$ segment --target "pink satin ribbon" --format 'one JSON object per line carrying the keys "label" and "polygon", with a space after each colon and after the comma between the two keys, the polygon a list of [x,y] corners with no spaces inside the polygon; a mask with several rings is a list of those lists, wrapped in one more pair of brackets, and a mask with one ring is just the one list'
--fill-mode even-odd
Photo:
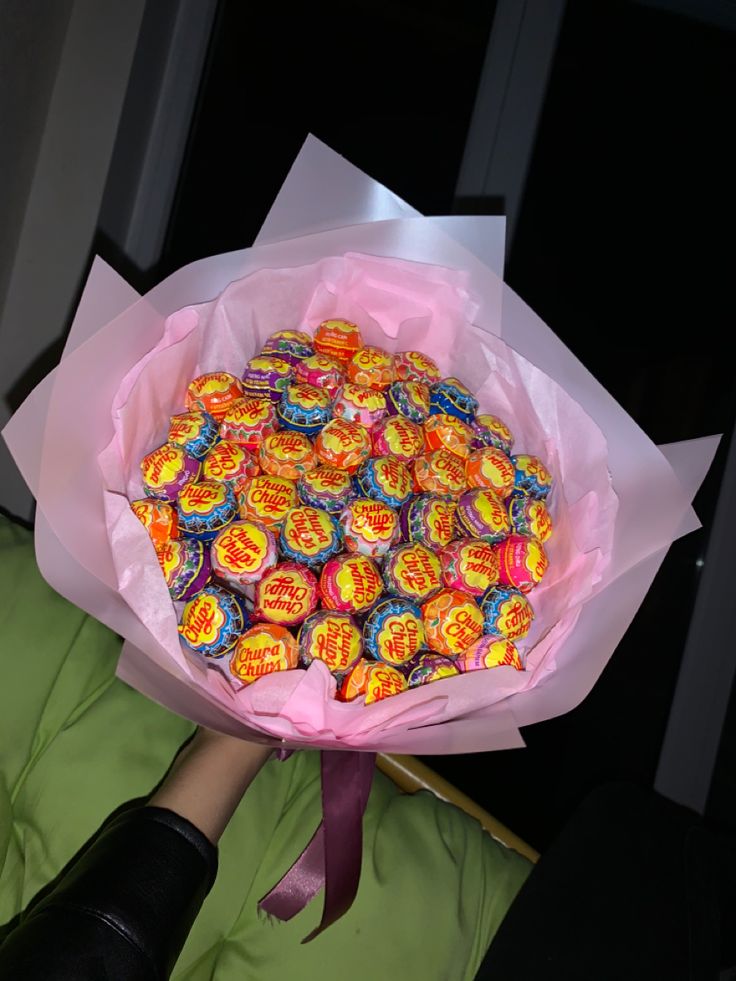
{"label": "pink satin ribbon", "polygon": [[325,891],[323,914],[320,924],[303,942],[309,942],[343,915],[351,906],[358,889],[362,858],[362,822],[370,791],[375,765],[375,754],[349,751],[322,751],[321,759],[323,818],[311,839],[297,860],[281,879],[259,903],[259,908],[280,920],[288,920],[305,908],[324,885]]}

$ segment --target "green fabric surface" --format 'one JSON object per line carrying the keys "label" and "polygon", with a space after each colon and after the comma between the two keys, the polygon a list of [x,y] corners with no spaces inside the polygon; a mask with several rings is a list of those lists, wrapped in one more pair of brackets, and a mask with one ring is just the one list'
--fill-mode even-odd
{"label": "green fabric surface", "polygon": [[[284,763],[270,761],[248,791],[221,840],[219,876],[196,921],[172,977],[181,981],[261,981],[418,979],[448,981],[472,979],[496,929],[530,869],[529,862],[495,842],[473,820],[427,793],[405,796],[377,772],[364,823],[364,853],[360,889],[352,909],[336,924],[307,946],[300,943],[321,918],[322,895],[289,923],[275,922],[256,912],[256,904],[302,851],[320,819],[319,755],[300,751]],[[0,924],[10,920],[61,870],[113,810],[130,799],[149,794],[194,726],[142,697],[113,676],[121,642],[110,631],[54,593],[38,575],[30,534],[0,516],[0,635],[3,639],[0,651]]]}

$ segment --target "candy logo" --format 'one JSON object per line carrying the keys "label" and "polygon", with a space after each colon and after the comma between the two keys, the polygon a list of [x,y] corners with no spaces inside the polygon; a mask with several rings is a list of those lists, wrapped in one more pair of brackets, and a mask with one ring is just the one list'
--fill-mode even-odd
{"label": "candy logo", "polygon": [[423,414],[428,414],[430,406],[430,395],[428,387],[423,383],[414,381],[410,381],[405,384],[405,390],[411,403],[419,409]]}
{"label": "candy logo", "polygon": [[224,372],[217,372],[204,375],[194,380],[190,386],[190,391],[195,395],[225,393],[232,388],[237,391],[240,387],[238,380],[231,374]]}
{"label": "candy logo", "polygon": [[379,349],[371,347],[365,347],[353,357],[353,363],[362,368],[388,367],[391,363],[390,357]]}
{"label": "candy logo", "polygon": [[368,703],[386,698],[405,690],[406,686],[406,681],[400,672],[390,666],[376,665],[370,671],[366,691],[366,703]]}
{"label": "candy logo", "polygon": [[167,582],[171,582],[173,578],[183,564],[183,558],[182,549],[180,543],[171,541],[156,546],[156,552],[160,567]]}
{"label": "candy logo", "polygon": [[355,659],[359,653],[359,639],[358,634],[354,627],[348,621],[333,619],[326,619],[315,626],[313,635],[315,650],[314,656],[325,663],[331,671],[344,671]]}
{"label": "candy logo", "polygon": [[225,486],[212,483],[190,483],[185,486],[179,496],[179,505],[182,511],[189,513],[203,515],[209,515],[227,500],[227,490]]}
{"label": "candy logo", "polygon": [[453,534],[453,523],[457,504],[438,501],[433,501],[428,510],[428,522],[430,530],[429,540],[439,545],[443,546],[451,541]]}
{"label": "candy logo", "polygon": [[154,504],[154,502],[143,501],[139,501],[132,504],[131,507],[135,515],[147,529],[152,527],[155,521],[162,516]]}
{"label": "candy logo", "polygon": [[452,609],[445,620],[440,622],[440,630],[446,639],[449,646],[454,652],[461,652],[465,650],[481,635],[483,626],[483,618],[477,607],[466,604]]}
{"label": "candy logo", "polygon": [[519,670],[523,669],[514,643],[508,640],[493,642],[483,656],[483,664],[485,668],[492,668],[496,666],[512,666]]}
{"label": "candy logo", "polygon": [[486,492],[482,491],[476,495],[473,502],[483,524],[499,531],[509,531],[509,520],[506,510],[493,492]]}
{"label": "candy logo", "polygon": [[411,489],[411,478],[407,470],[400,462],[387,458],[383,458],[376,462],[375,476],[379,485],[386,494],[398,499],[404,499]]}
{"label": "candy logo", "polygon": [[306,408],[312,408],[315,406],[327,406],[329,400],[325,394],[318,388],[304,384],[289,390],[289,399],[296,405]]}
{"label": "candy logo", "polygon": [[366,438],[361,430],[353,423],[337,420],[333,423],[329,423],[322,431],[319,438],[326,449],[335,452],[358,449],[366,445]]}
{"label": "candy logo", "polygon": [[500,603],[497,624],[499,632],[512,641],[523,637],[527,634],[534,616],[531,605],[522,597],[513,597]]}
{"label": "candy logo", "polygon": [[239,400],[228,413],[225,418],[225,421],[231,423],[248,423],[253,425],[259,422],[270,421],[272,417],[272,409],[270,404],[262,399],[251,399],[247,400]]}
{"label": "candy logo", "polygon": [[542,542],[546,540],[550,535],[552,526],[551,518],[547,509],[543,502],[539,501],[533,501],[528,508],[528,513],[529,525],[531,533]]}
{"label": "candy logo", "polygon": [[288,512],[283,528],[282,533],[286,539],[295,549],[304,553],[309,556],[315,555],[331,543],[334,538],[333,526],[327,517],[315,509],[308,507],[295,508]]}
{"label": "candy logo", "polygon": [[277,573],[267,580],[261,582],[259,608],[273,620],[297,618],[309,610],[312,591],[301,576],[291,573]]}
{"label": "candy logo", "polygon": [[492,415],[484,415],[476,416],[476,421],[477,427],[481,430],[486,429],[501,438],[502,441],[510,444],[513,440],[513,436],[511,432],[502,420]]}
{"label": "candy logo", "polygon": [[479,544],[465,546],[460,551],[460,570],[463,575],[473,574],[470,580],[480,586],[486,586],[497,581],[499,572],[499,562],[497,554],[491,547]]}
{"label": "candy logo", "polygon": [[230,671],[243,682],[250,683],[268,674],[283,670],[288,670],[292,667],[284,644],[280,642],[274,643],[272,637],[266,633],[258,633],[242,639],[239,643],[230,663]]}
{"label": "candy logo", "polygon": [[304,479],[306,484],[311,487],[314,491],[332,490],[340,488],[346,488],[349,484],[349,479],[344,471],[331,468],[325,468],[312,473],[305,475]]}
{"label": "candy logo", "polygon": [[338,595],[350,598],[353,604],[358,608],[364,608],[372,604],[382,592],[382,582],[378,571],[370,561],[359,556],[355,556],[343,563],[335,576]]}
{"label": "candy logo", "polygon": [[272,454],[278,459],[284,461],[293,461],[304,457],[311,451],[311,445],[307,439],[299,433],[285,432],[270,435],[263,446],[263,451]]}
{"label": "candy logo", "polygon": [[234,573],[251,572],[259,567],[268,549],[268,540],[264,531],[253,525],[234,525],[218,536],[213,545],[214,559],[221,568],[227,569]]}
{"label": "candy logo", "polygon": [[377,643],[380,656],[392,664],[402,665],[411,658],[421,647],[424,640],[424,629],[420,621],[409,612],[401,614],[390,615],[377,635]]}
{"label": "candy logo", "polygon": [[184,467],[184,454],[178,446],[164,445],[146,456],[143,462],[142,471],[145,482],[152,488],[159,488],[173,481],[179,474]]}
{"label": "candy logo", "polygon": [[403,358],[412,365],[419,371],[427,374],[433,377],[439,378],[439,373],[435,364],[423,354],[419,352],[410,351],[404,353]]}
{"label": "candy logo", "polygon": [[221,441],[208,455],[204,464],[204,471],[206,476],[216,479],[223,479],[238,472],[247,458],[244,450],[236,444]]}
{"label": "candy logo", "polygon": [[178,629],[187,642],[194,646],[210,645],[218,640],[226,623],[226,616],[216,597],[208,594],[201,594],[187,605],[184,621]]}
{"label": "candy logo", "polygon": [[352,517],[352,531],[363,536],[366,540],[373,543],[390,540],[396,529],[396,515],[389,507],[379,502],[357,501],[350,506],[350,513]]}
{"label": "candy logo", "polygon": [[169,441],[177,443],[185,443],[200,433],[203,427],[204,421],[201,416],[192,415],[180,416],[171,424],[169,431]]}
{"label": "candy logo", "polygon": [[513,464],[503,452],[494,448],[490,448],[482,453],[481,462],[481,474],[487,478],[492,485],[503,489],[513,487],[515,474]]}
{"label": "candy logo", "polygon": [[343,387],[342,396],[345,400],[358,407],[366,408],[369,410],[377,410],[385,408],[385,398],[380,393],[365,387],[348,383]]}
{"label": "candy logo", "polygon": [[406,548],[399,553],[394,569],[395,574],[406,592],[422,597],[440,585],[440,568],[439,563],[435,556],[425,548],[420,546],[413,548]]}
{"label": "candy logo", "polygon": [[246,493],[245,504],[247,509],[252,508],[257,512],[271,515],[284,513],[288,508],[292,507],[295,501],[295,493],[292,485],[274,478],[267,478],[259,477],[254,479]]}
{"label": "candy logo", "polygon": [[540,582],[548,567],[548,560],[545,552],[542,546],[535,538],[529,539],[524,564],[535,582]]}
{"label": "candy logo", "polygon": [[384,429],[383,436],[391,452],[397,454],[410,457],[416,456],[422,449],[422,440],[421,435],[416,428],[398,418],[389,421]]}

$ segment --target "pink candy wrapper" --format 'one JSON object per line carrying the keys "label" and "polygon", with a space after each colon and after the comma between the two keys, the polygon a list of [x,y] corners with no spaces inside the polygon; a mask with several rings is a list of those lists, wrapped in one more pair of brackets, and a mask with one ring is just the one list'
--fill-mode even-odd
{"label": "pink candy wrapper", "polygon": [[[195,262],[140,298],[101,260],[94,262],[61,363],[29,397],[4,430],[4,437],[37,501],[36,546],[40,569],[52,587],[126,638],[118,674],[134,687],[181,715],[214,729],[286,745],[434,754],[479,751],[523,745],[517,728],[568,711],[585,698],[632,619],[673,539],[699,526],[690,504],[716,450],[716,438],[658,449],[532,311],[502,281],[503,221],[489,218],[424,218],[311,137],[299,155],[254,248]],[[190,658],[179,645],[176,614],[146,531],[127,503],[143,496],[138,465],[142,455],[165,440],[170,416],[183,411],[187,383],[200,373],[222,369],[239,376],[273,330],[309,328],[335,316],[359,323],[365,343],[394,351],[417,349],[435,359],[444,376],[457,376],[477,394],[482,410],[504,418],[517,438],[514,451],[538,455],[548,464],[555,482],[550,501],[556,532],[547,545],[550,571],[531,597],[536,615],[530,635],[517,645],[525,656],[525,672],[506,667],[452,677],[368,706],[334,700],[335,681],[319,660],[305,670],[271,675],[238,692]]]}

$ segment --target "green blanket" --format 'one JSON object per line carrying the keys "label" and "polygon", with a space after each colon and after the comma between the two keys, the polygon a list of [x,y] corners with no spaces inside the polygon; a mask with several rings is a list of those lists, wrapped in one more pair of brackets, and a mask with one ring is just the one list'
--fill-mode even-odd
{"label": "green blanket", "polygon": [[[320,818],[318,753],[299,752],[285,763],[269,762],[248,791],[220,843],[220,874],[195,924],[172,977],[184,981],[299,981],[303,979],[366,981],[413,979],[448,981],[472,979],[494,932],[529,871],[529,862],[494,842],[474,821],[428,794],[404,795],[377,773],[365,820],[363,868],[358,896],[349,914],[310,944],[299,943],[321,919],[321,895],[288,924],[271,922],[256,912],[256,902],[280,878],[308,841]],[[164,774],[178,747],[192,731],[192,724],[165,711],[114,678],[120,639],[52,591],[38,574],[30,534],[0,516],[0,719],[0,925],[10,920],[57,874],[114,809],[126,801],[147,795]]]}

